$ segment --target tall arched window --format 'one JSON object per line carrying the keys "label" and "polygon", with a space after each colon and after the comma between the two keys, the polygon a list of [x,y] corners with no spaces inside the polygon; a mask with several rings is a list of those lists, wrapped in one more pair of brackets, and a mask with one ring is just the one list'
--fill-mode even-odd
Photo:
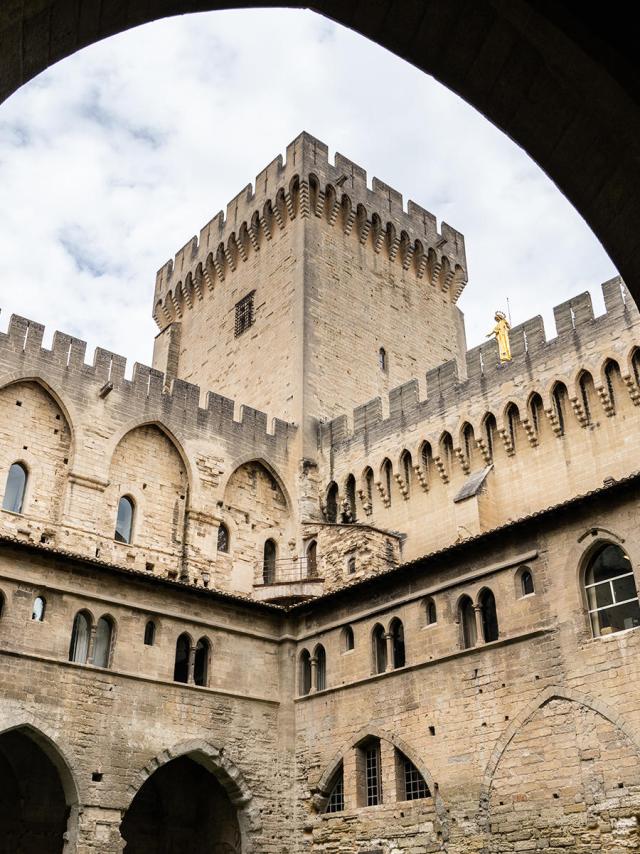
{"label": "tall arched window", "polygon": [[134,501],[128,496],[122,496],[119,501],[117,515],[115,534],[115,540],[124,543],[131,543],[134,515]]}
{"label": "tall arched window", "polygon": [[603,546],[592,556],[585,573],[585,589],[593,633],[595,637],[634,628],[640,625],[640,606],[633,569],[629,558],[620,546],[610,543]]}
{"label": "tall arched window", "polygon": [[557,418],[560,435],[564,435],[566,427],[566,417],[568,396],[566,387],[563,383],[557,382],[553,389],[552,396],[555,413]]}
{"label": "tall arched window", "polygon": [[640,387],[640,348],[636,347],[633,351],[631,357],[631,363],[635,380],[637,386]]}
{"label": "tall arched window", "polygon": [[328,488],[326,496],[326,513],[327,521],[333,523],[337,522],[338,508],[338,485],[333,481]]}
{"label": "tall arched window", "polygon": [[307,564],[307,575],[309,578],[313,578],[317,577],[317,540],[312,540],[308,545],[306,550]]}
{"label": "tall arched window", "polygon": [[366,493],[367,502],[370,508],[373,503],[373,498],[374,476],[373,470],[369,467],[366,467],[364,474],[364,478]]}
{"label": "tall arched window", "polygon": [[521,596],[527,596],[534,593],[534,585],[533,576],[530,570],[525,566],[521,571],[520,578]]}
{"label": "tall arched window", "polygon": [[513,449],[515,450],[517,446],[516,442],[517,436],[517,429],[519,418],[519,412],[518,408],[515,404],[511,403],[506,408],[505,416],[509,438]]}
{"label": "tall arched window", "polygon": [[465,456],[468,464],[472,466],[474,462],[474,456],[476,445],[474,431],[472,425],[467,422],[463,425],[462,432],[462,438]]}
{"label": "tall arched window", "polygon": [[617,399],[616,391],[620,388],[621,382],[620,369],[618,363],[613,360],[608,360],[605,365],[604,370],[604,375],[607,388],[613,409],[615,413],[619,402]]}
{"label": "tall arched window", "polygon": [[308,695],[311,689],[311,657],[307,649],[303,649],[299,658],[299,694],[303,696]]}
{"label": "tall arched window", "polygon": [[386,671],[387,663],[387,650],[384,627],[380,624],[376,624],[372,633],[372,643],[373,669],[375,673],[382,673]]}
{"label": "tall arched window", "polygon": [[453,451],[453,441],[451,435],[446,430],[440,438],[439,445],[440,456],[445,466],[446,473],[450,478],[452,475]]}
{"label": "tall arched window", "polygon": [[342,629],[343,650],[346,652],[353,650],[355,645],[353,628],[351,626],[347,626]]}
{"label": "tall arched window", "polygon": [[187,633],[183,633],[177,638],[176,647],[174,669],[174,681],[182,683],[187,683],[189,678],[189,662],[191,646],[191,638]]}
{"label": "tall arched window", "polygon": [[346,490],[346,495],[351,522],[356,522],[356,483],[354,475],[350,474],[347,478],[345,486]]}
{"label": "tall arched window", "polygon": [[459,614],[458,618],[461,626],[461,634],[462,648],[465,649],[475,646],[477,641],[477,632],[475,614],[472,600],[467,596],[463,596],[459,604]]}
{"label": "tall arched window", "polygon": [[14,513],[21,514],[23,510],[24,499],[28,476],[27,468],[21,463],[16,462],[11,465],[7,477],[3,502],[3,509]]}
{"label": "tall arched window", "polygon": [[543,419],[544,408],[542,399],[539,393],[535,392],[530,395],[529,404],[528,403],[532,423],[537,436],[540,435]]}
{"label": "tall arched window", "polygon": [[203,637],[197,642],[195,651],[194,664],[194,683],[199,686],[206,686],[208,683],[209,659],[210,655],[210,644],[207,638]]}
{"label": "tall arched window", "polygon": [[402,472],[406,490],[409,496],[411,491],[412,471],[412,458],[409,451],[405,450],[402,455],[401,460]]}
{"label": "tall arched window", "polygon": [[35,598],[33,605],[31,619],[37,622],[42,622],[44,619],[46,608],[46,601],[44,597],[40,596]]}
{"label": "tall arched window", "polygon": [[432,597],[428,597],[425,601],[424,605],[425,609],[425,617],[426,625],[434,625],[437,621],[437,613],[435,601]]}
{"label": "tall arched window", "polygon": [[382,480],[387,497],[388,502],[391,503],[392,491],[392,463],[388,458],[383,461],[381,469]]}
{"label": "tall arched window", "polygon": [[277,547],[275,541],[272,539],[267,539],[264,544],[263,559],[263,584],[272,584],[275,582],[276,570],[276,561]]}
{"label": "tall arched window", "polygon": [[314,657],[316,664],[316,690],[319,691],[325,690],[327,686],[326,679],[326,653],[324,647],[319,643],[314,650]]}
{"label": "tall arched window", "polygon": [[86,612],[80,611],[75,616],[72,629],[69,651],[69,661],[85,664],[87,660],[89,645],[91,625],[91,620],[90,615]]}
{"label": "tall arched window", "polygon": [[379,366],[381,371],[387,372],[388,368],[388,360],[385,348],[381,347],[378,353]]}
{"label": "tall arched window", "polygon": [[580,376],[579,381],[580,396],[587,423],[591,424],[592,416],[592,408],[591,403],[595,396],[595,390],[592,375],[587,371],[583,371]]}
{"label": "tall arched window", "polygon": [[405,655],[405,646],[403,624],[399,618],[394,618],[390,625],[390,632],[392,640],[393,660],[393,667],[396,668],[404,667],[406,662]]}
{"label": "tall arched window", "polygon": [[113,632],[113,622],[109,616],[102,616],[97,622],[94,642],[93,665],[100,667],[107,668],[110,662]]}
{"label": "tall arched window", "polygon": [[493,460],[494,454],[494,443],[497,426],[496,417],[491,413],[487,413],[483,421],[483,429],[486,445],[490,460]]}
{"label": "tall arched window", "polygon": [[486,643],[498,640],[499,633],[496,604],[494,595],[490,589],[486,588],[481,593],[479,599],[479,604],[481,609],[483,636]]}
{"label": "tall arched window", "polygon": [[420,453],[422,469],[427,484],[429,483],[431,474],[432,450],[431,445],[426,441],[421,444]]}
{"label": "tall arched window", "polygon": [[144,645],[149,646],[153,646],[155,642],[156,628],[154,620],[148,620],[145,626],[144,639]]}
{"label": "tall arched window", "polygon": [[228,553],[229,549],[229,531],[227,527],[224,523],[220,523],[218,528],[217,541],[217,553]]}

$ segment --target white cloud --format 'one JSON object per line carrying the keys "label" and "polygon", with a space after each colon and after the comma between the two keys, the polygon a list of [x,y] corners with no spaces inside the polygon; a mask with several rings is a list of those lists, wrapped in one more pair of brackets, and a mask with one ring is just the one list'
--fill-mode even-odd
{"label": "white cloud", "polygon": [[25,86],[0,108],[0,275],[2,308],[46,323],[49,334],[60,329],[148,364],[155,330],[150,314],[155,272],[304,128],[344,154],[466,234],[470,282],[460,304],[466,314],[469,344],[478,343],[492,324],[492,311],[510,299],[514,323],[543,312],[549,336],[553,333],[551,305],[587,288],[594,289],[596,306],[603,309],[597,285],[616,271],[583,220],[528,157],[470,107],[425,75],[370,42],[309,12],[264,11],[215,13],[171,19],[128,32],[72,56]]}

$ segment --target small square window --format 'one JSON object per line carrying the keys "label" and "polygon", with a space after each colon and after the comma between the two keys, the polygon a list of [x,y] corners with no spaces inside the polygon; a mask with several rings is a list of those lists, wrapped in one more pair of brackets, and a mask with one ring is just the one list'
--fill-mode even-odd
{"label": "small square window", "polygon": [[235,309],[235,323],[234,332],[235,338],[239,336],[254,323],[254,304],[253,300],[255,291],[252,291],[236,304]]}

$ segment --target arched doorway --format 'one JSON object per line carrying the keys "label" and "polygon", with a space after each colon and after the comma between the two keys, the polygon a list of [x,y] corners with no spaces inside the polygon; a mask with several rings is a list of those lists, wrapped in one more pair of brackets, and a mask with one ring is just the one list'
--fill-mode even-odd
{"label": "arched doorway", "polygon": [[162,766],[148,778],[137,793],[125,815],[121,825],[121,834],[125,842],[124,854],[241,854],[241,836],[236,810],[223,787],[213,774],[198,762],[188,756],[181,756]]}
{"label": "arched doorway", "polygon": [[48,753],[26,728],[7,731],[0,735],[0,854],[62,854],[65,844],[65,834],[71,809],[58,768]]}

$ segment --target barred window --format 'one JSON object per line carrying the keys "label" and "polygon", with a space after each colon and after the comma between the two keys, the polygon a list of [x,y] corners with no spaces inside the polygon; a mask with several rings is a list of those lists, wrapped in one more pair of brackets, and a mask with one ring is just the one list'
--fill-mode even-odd
{"label": "barred window", "polygon": [[236,304],[235,309],[235,325],[234,330],[235,338],[239,336],[254,323],[254,290]]}
{"label": "barred window", "polygon": [[404,785],[404,800],[412,800],[430,797],[431,793],[422,775],[415,765],[403,754],[398,751],[398,757],[402,772],[402,777]]}
{"label": "barred window", "polygon": [[379,742],[373,742],[365,747],[365,765],[366,787],[366,801],[368,807],[382,803],[382,791],[380,767],[380,747]]}
{"label": "barred window", "polygon": [[343,766],[341,766],[334,782],[327,804],[326,813],[332,813],[344,811],[344,777]]}

